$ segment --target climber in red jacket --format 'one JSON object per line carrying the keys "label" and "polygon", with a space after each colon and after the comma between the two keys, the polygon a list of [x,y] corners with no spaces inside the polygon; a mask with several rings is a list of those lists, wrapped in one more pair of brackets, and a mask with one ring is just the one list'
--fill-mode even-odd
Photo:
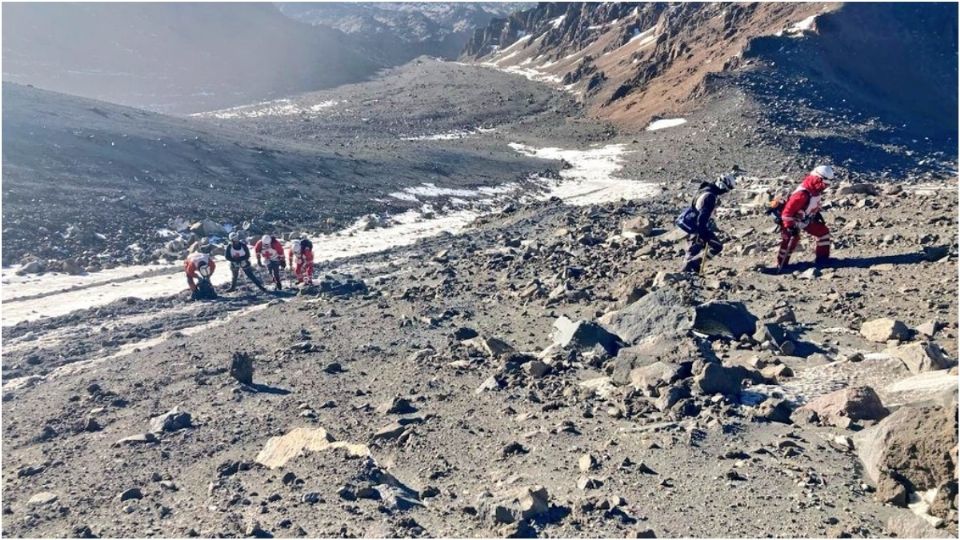
{"label": "climber in red jacket", "polygon": [[312,279],[314,259],[311,240],[305,238],[295,238],[290,241],[290,246],[287,253],[288,259],[288,263],[294,270],[297,282],[308,286],[313,284]]}
{"label": "climber in red jacket", "polygon": [[829,262],[831,245],[830,232],[820,212],[822,192],[829,186],[826,181],[834,178],[833,168],[828,165],[816,166],[804,179],[800,187],[792,193],[785,205],[781,215],[782,225],[781,234],[782,238],[777,259],[778,269],[782,270],[788,263],[791,255],[799,243],[801,230],[805,231],[816,238],[815,263],[820,268]]}

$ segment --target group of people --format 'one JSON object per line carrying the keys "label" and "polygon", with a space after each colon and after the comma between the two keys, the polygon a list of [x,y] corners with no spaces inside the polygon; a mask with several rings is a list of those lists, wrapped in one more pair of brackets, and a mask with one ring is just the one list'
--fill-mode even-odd
{"label": "group of people", "polygon": [[[281,270],[290,266],[298,284],[312,285],[313,265],[314,261],[312,241],[305,237],[291,239],[286,250],[278,239],[270,235],[264,235],[254,245],[252,251],[258,266],[267,269],[277,291],[282,289]],[[236,231],[229,234],[229,242],[223,254],[229,263],[232,277],[227,293],[236,290],[239,274],[241,270],[256,287],[266,293],[267,289],[254,271],[251,264],[251,249]],[[188,255],[184,264],[187,282],[194,299],[200,299],[210,295],[209,279],[216,268],[216,262],[210,254],[199,252]]]}
{"label": "group of people", "polygon": [[[776,261],[776,272],[783,271],[799,243],[801,230],[816,238],[815,253],[815,265],[820,268],[829,264],[831,243],[829,230],[820,212],[822,195],[834,177],[834,171],[830,165],[821,165],[813,169],[784,203],[776,207],[775,216],[781,230],[781,241]],[[684,264],[684,272],[701,272],[706,258],[718,256],[723,248],[713,219],[720,197],[736,187],[736,171],[719,176],[714,182],[702,182],[690,205],[677,220],[677,225],[689,234],[689,243]],[[278,239],[270,235],[265,235],[252,247],[258,266],[267,268],[277,291],[282,289],[281,270],[291,266],[298,284],[312,285],[313,261],[312,241],[304,237],[291,239],[286,250]],[[224,256],[230,263],[232,280],[227,292],[235,291],[240,270],[262,291],[267,290],[251,267],[251,250],[236,232],[231,232]],[[190,254],[185,261],[185,270],[188,284],[195,300],[214,293],[208,281],[217,266],[211,254],[197,252]],[[202,290],[202,284],[208,291]]]}
{"label": "group of people", "polygon": [[[781,241],[776,260],[776,272],[782,271],[787,265],[800,240],[801,232],[805,232],[815,237],[815,265],[820,268],[829,265],[831,244],[830,231],[821,214],[821,201],[823,192],[828,188],[828,182],[834,178],[834,171],[830,165],[821,165],[814,168],[803,180],[801,184],[782,205],[774,205],[775,218],[780,227]],[[713,214],[718,205],[720,196],[733,190],[736,185],[736,173],[728,173],[720,176],[713,182],[702,182],[690,206],[678,220],[678,226],[689,234],[689,243],[683,269],[688,272],[701,272],[706,257],[714,257],[720,254],[723,248],[713,220]]]}

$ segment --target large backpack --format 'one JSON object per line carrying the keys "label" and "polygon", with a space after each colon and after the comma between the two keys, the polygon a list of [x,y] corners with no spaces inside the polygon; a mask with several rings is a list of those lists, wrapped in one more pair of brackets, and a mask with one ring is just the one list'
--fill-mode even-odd
{"label": "large backpack", "polygon": [[699,212],[696,208],[696,203],[702,195],[708,191],[707,189],[703,188],[699,190],[689,206],[682,211],[675,221],[676,226],[687,234],[695,234],[697,231],[697,224],[699,216]]}

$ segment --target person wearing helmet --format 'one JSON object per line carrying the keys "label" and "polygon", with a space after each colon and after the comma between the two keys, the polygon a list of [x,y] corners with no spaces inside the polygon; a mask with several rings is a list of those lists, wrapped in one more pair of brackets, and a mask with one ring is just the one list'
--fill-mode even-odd
{"label": "person wearing helmet", "polygon": [[696,224],[694,232],[689,235],[689,243],[684,268],[684,272],[699,272],[703,263],[704,249],[708,249],[711,257],[718,255],[723,250],[723,245],[716,234],[716,228],[712,218],[713,213],[719,202],[719,197],[735,188],[737,180],[732,172],[718,176],[713,182],[702,182],[694,199],[691,204],[691,208],[696,212]]}
{"label": "person wearing helmet", "polygon": [[312,242],[305,237],[303,238],[295,238],[290,241],[290,246],[287,253],[288,259],[288,264],[293,268],[298,284],[312,285],[313,261]]}
{"label": "person wearing helmet", "polygon": [[212,257],[205,253],[198,252],[189,254],[184,263],[184,267],[188,285],[191,291],[191,298],[195,300],[217,297],[209,281],[215,269],[216,265]]}
{"label": "person wearing helmet", "polygon": [[250,262],[250,252],[249,248],[245,242],[241,240],[238,232],[231,232],[229,235],[229,243],[225,250],[225,257],[230,263],[230,268],[232,276],[231,284],[226,292],[231,292],[236,289],[239,272],[242,269],[245,275],[262,291],[266,291],[266,289],[253,271]]}
{"label": "person wearing helmet", "polygon": [[282,287],[280,273],[280,269],[286,267],[283,245],[278,240],[270,235],[264,235],[254,246],[258,266],[264,267],[263,258],[267,261],[267,268],[273,278],[275,285],[275,289],[279,291]]}
{"label": "person wearing helmet", "polygon": [[828,186],[827,181],[834,179],[834,171],[830,165],[821,165],[813,169],[803,180],[801,186],[792,193],[784,206],[781,216],[782,227],[781,234],[781,242],[777,258],[777,269],[781,270],[788,265],[791,255],[799,243],[801,231],[805,231],[816,238],[815,251],[815,265],[819,267],[825,266],[829,262],[831,246],[830,232],[820,212],[822,194]]}

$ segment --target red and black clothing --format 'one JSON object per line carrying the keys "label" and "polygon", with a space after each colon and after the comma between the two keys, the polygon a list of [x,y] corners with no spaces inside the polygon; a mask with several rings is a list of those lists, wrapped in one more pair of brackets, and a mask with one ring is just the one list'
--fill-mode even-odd
{"label": "red and black clothing", "polygon": [[225,252],[225,257],[230,263],[230,267],[232,278],[230,289],[231,291],[236,288],[239,272],[242,269],[246,276],[261,290],[266,290],[252,269],[250,263],[250,250],[246,243],[238,240],[227,245]]}
{"label": "red and black clothing", "polygon": [[312,242],[308,239],[295,239],[291,241],[291,246],[288,250],[287,254],[288,258],[288,264],[293,268],[298,283],[303,283],[307,285],[312,285],[312,279],[314,258],[312,248]]}
{"label": "red and black clothing", "polygon": [[263,266],[262,258],[267,260],[267,267],[273,278],[277,290],[282,289],[280,273],[280,268],[285,268],[284,251],[282,244],[276,238],[272,238],[271,242],[267,245],[263,244],[262,240],[257,242],[254,247],[258,265]]}
{"label": "red and black clothing", "polygon": [[790,257],[799,243],[801,230],[810,234],[816,238],[815,253],[815,264],[825,264],[829,260],[831,245],[830,232],[820,213],[822,192],[826,189],[827,185],[823,179],[816,175],[808,175],[803,181],[800,187],[792,193],[785,205],[781,215],[782,223],[781,233],[782,237],[777,259],[778,268],[784,268],[789,262]]}

